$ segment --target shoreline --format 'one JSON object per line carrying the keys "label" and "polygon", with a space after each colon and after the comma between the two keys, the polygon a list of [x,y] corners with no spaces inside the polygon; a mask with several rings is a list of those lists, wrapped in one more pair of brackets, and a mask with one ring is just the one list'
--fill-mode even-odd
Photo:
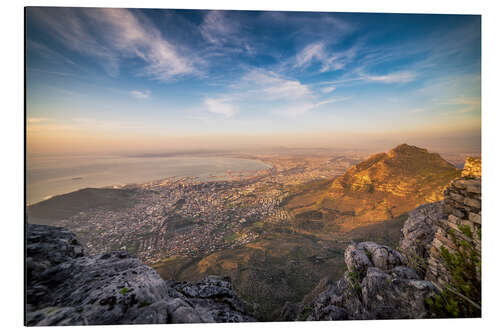
{"label": "shoreline", "polygon": [[[120,189],[131,186],[134,187],[142,187],[170,180],[192,179],[201,183],[205,183],[217,181],[233,181],[242,180],[254,177],[260,172],[274,168],[268,161],[264,161],[254,156],[217,156],[211,155],[213,156],[182,156],[154,157],[146,157],[149,158],[183,158],[181,159],[197,158],[204,159],[202,158],[216,159],[220,158],[244,161],[249,161],[253,162],[257,161],[264,166],[260,169],[255,170],[255,169],[245,171],[228,169],[222,172],[210,173],[209,175],[201,176],[181,175],[165,176],[139,182],[121,183],[117,183],[105,185],[92,186],[92,185],[78,187],[71,190],[59,193],[54,193],[46,195],[40,200],[30,202],[26,199],[25,203],[25,207],[29,207],[51,199],[57,196],[65,195],[88,188],[105,189]],[[66,180],[82,180],[86,177],[76,176],[68,176]],[[25,191],[29,192],[27,183],[25,185]],[[130,159],[135,157],[126,157]]]}

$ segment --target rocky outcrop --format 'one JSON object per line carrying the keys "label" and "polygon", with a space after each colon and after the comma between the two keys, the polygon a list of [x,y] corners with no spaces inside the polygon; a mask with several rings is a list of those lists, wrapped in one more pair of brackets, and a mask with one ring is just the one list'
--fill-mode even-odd
{"label": "rocky outcrop", "polygon": [[67,325],[138,324],[169,323],[236,322],[255,320],[246,314],[245,305],[234,292],[229,279],[214,276],[210,276],[198,283],[183,283],[164,280],[151,268],[125,252],[113,252],[99,255],[87,256],[73,234],[62,228],[37,225],[27,225],[27,285],[26,289],[27,305],[26,324],[30,326]]}
{"label": "rocky outcrop", "polygon": [[445,217],[442,207],[443,201],[432,203],[424,204],[409,213],[409,216],[401,230],[401,237],[399,247],[400,250],[405,257],[409,266],[415,269],[420,278],[424,278],[427,270],[427,262],[430,255],[430,250],[437,228],[437,224],[439,220]]}
{"label": "rocky outcrop", "polygon": [[373,242],[364,242],[356,244],[350,244],[345,251],[345,262],[347,266],[347,270],[342,278],[335,282],[330,282],[325,286],[325,290],[310,304],[304,304],[297,315],[295,320],[352,320],[367,319],[428,318],[429,314],[425,304],[425,299],[435,294],[437,290],[431,282],[419,279],[415,270],[405,265],[405,257],[397,251],[387,246],[380,245]]}
{"label": "rocky outcrop", "polygon": [[400,248],[412,267],[416,269],[420,277],[432,281],[439,286],[444,286],[450,283],[451,277],[444,264],[441,252],[445,249],[453,253],[457,250],[454,240],[465,241],[472,244],[479,255],[481,254],[481,159],[468,157],[460,177],[452,181],[444,192],[444,201],[423,205],[411,212],[402,230]]}
{"label": "rocky outcrop", "polygon": [[[426,275],[426,279],[430,280],[441,286],[448,284],[451,280],[451,273],[448,272],[442,259],[442,251],[445,249],[453,253],[457,250],[457,244],[454,240],[465,241],[472,245],[480,257],[481,253],[481,178],[471,178],[473,174],[480,176],[480,170],[479,173],[467,172],[468,177],[454,180],[446,190],[443,206],[443,212],[447,218],[442,218],[436,221],[436,231],[431,245],[429,258],[427,262],[428,266]],[[478,277],[480,281],[480,275],[478,272]]]}
{"label": "rocky outcrop", "polygon": [[481,173],[482,168],[481,163],[481,158],[477,157],[467,157],[465,163],[464,167],[461,174],[461,177],[465,178],[469,178],[480,179],[481,177],[482,171]]}

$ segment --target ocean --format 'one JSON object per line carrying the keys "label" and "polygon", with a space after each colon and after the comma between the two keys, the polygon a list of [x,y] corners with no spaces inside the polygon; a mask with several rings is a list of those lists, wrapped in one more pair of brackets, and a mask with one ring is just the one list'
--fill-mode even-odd
{"label": "ocean", "polygon": [[32,204],[49,198],[55,195],[63,194],[87,187],[98,187],[119,186],[129,184],[139,184],[170,177],[198,177],[202,180],[216,179],[227,179],[228,172],[236,173],[245,172],[255,172],[269,167],[269,165],[257,160],[222,157],[139,157],[107,156],[28,156],[26,164],[26,196],[27,204]]}

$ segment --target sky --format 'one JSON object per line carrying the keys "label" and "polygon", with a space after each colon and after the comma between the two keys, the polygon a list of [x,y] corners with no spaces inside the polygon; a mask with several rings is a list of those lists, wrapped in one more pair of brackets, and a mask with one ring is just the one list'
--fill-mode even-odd
{"label": "sky", "polygon": [[281,146],[358,148],[394,145],[405,142],[441,150],[456,151],[479,150],[481,133],[481,17],[476,15],[445,15],[234,11],[69,8],[43,8],[29,7],[26,14],[26,92],[27,150],[29,154],[140,152],[210,149],[256,149]]}

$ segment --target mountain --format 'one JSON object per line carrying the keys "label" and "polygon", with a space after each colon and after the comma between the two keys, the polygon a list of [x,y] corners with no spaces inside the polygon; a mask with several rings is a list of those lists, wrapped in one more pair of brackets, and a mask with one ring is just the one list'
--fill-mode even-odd
{"label": "mountain", "polygon": [[460,171],[436,153],[430,153],[425,149],[403,143],[386,153],[378,153],[351,167],[341,176],[333,180],[328,188],[316,193],[312,203],[310,193],[308,200],[301,201],[300,195],[288,203],[288,209],[303,225],[304,219],[309,222],[320,221],[327,224],[331,230],[333,225],[348,231],[358,226],[379,221],[390,220],[415,208],[421,204],[443,200],[443,191],[449,182],[460,175]]}

